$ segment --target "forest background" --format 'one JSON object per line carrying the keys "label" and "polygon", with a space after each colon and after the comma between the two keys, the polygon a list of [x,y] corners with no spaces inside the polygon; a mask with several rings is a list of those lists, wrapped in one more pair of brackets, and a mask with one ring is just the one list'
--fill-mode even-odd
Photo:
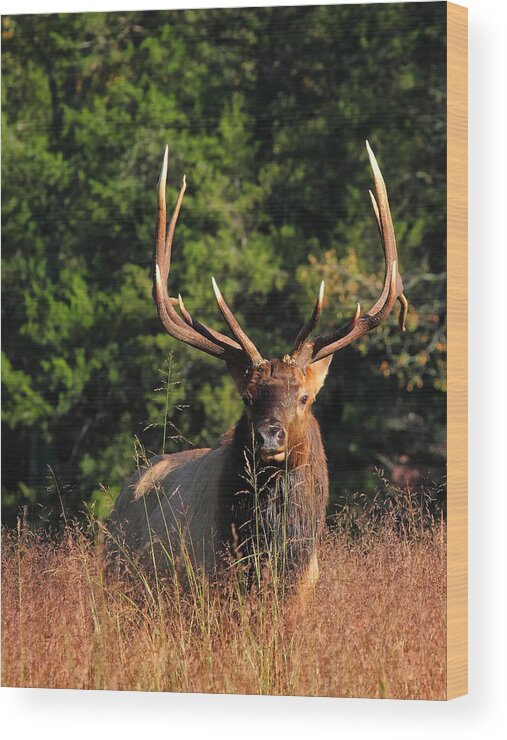
{"label": "forest background", "polygon": [[446,358],[446,3],[364,5],[13,16],[2,17],[2,228],[3,416],[2,495],[4,523],[13,524],[20,506],[51,523],[65,510],[74,513],[91,504],[102,517],[134,468],[138,445],[156,453],[212,443],[241,415],[241,402],[222,364],[174,341],[162,331],[151,297],[151,267],[156,186],[164,145],[170,144],[170,198],[174,201],[184,172],[189,182],[174,246],[172,292],[181,292],[190,311],[217,328],[221,327],[210,283],[211,274],[264,356],[284,355],[310,312],[321,280],[326,280],[326,303],[320,327],[325,330],[348,320],[358,299],[366,310],[379,293],[383,274],[382,253],[367,191],[372,181],[363,140],[369,138],[387,182],[398,241],[400,269],[411,306],[405,334],[400,333],[395,319],[336,355],[315,408],[329,459],[332,509],[357,490],[371,497],[379,484],[378,468],[396,483],[445,490]]}

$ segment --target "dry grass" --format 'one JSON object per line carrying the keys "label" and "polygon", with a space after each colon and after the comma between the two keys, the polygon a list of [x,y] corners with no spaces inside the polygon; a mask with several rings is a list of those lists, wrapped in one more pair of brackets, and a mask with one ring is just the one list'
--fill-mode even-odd
{"label": "dry grass", "polygon": [[137,578],[133,583],[105,573],[101,547],[85,532],[70,524],[58,542],[31,533],[5,533],[3,542],[2,677],[3,686],[336,696],[444,699],[445,690],[446,629],[445,624],[446,588],[445,524],[422,516],[411,497],[409,507],[395,500],[352,523],[346,511],[326,539],[320,555],[320,580],[305,606],[283,600],[267,584],[261,594],[247,596],[232,582],[222,589],[211,588],[199,578],[187,589]]}

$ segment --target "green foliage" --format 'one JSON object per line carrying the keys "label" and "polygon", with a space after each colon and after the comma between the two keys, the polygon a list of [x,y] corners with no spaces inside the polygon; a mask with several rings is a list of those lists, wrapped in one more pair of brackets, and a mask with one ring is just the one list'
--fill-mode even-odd
{"label": "green foliage", "polygon": [[172,285],[181,291],[191,312],[219,327],[210,284],[212,274],[262,352],[270,357],[286,352],[313,303],[320,279],[326,279],[325,329],[348,317],[359,299],[364,307],[377,296],[381,278],[381,253],[367,194],[371,181],[363,140],[370,139],[386,176],[398,238],[401,268],[411,306],[407,333],[401,336],[393,321],[336,357],[317,407],[326,442],[335,502],[348,491],[373,486],[372,467],[381,464],[394,474],[404,458],[409,469],[440,478],[445,465],[445,79],[445,4],[359,5],[3,17],[3,347],[4,499],[8,519],[20,504],[33,501],[60,508],[47,491],[48,465],[55,471],[70,509],[93,500],[102,511],[101,483],[117,492],[134,467],[133,438],[139,436],[147,450],[161,451],[165,413],[164,364],[171,349],[178,381],[170,393],[168,451],[193,443],[209,445],[237,418],[241,406],[221,364],[178,344],[162,333],[150,296],[155,187],[165,142],[170,143],[170,198],[174,199],[184,172],[189,184],[175,243]]}

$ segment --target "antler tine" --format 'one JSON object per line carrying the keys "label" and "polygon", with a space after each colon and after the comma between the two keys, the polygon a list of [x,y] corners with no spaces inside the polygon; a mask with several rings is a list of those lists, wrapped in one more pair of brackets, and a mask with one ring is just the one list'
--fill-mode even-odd
{"label": "antler tine", "polygon": [[403,329],[408,306],[408,302],[403,293],[403,284],[397,268],[398,261],[395,236],[385,183],[373,151],[367,141],[366,146],[373,173],[377,200],[369,190],[373,209],[380,235],[385,259],[385,275],[382,291],[376,302],[364,316],[360,317],[357,308],[354,318],[346,325],[338,329],[319,336],[312,343],[312,352],[310,362],[315,362],[343,348],[383,322],[390,312],[397,298],[403,306],[400,316],[400,325]]}
{"label": "antler tine", "polygon": [[[375,186],[380,206],[380,209],[371,191],[369,191],[372,204],[380,234],[386,257],[386,272],[389,266],[388,263],[388,254],[384,243],[388,242],[391,247],[389,255],[397,258],[396,242],[393,222],[390,210],[385,182],[375,156],[367,139],[366,145],[374,177]],[[403,284],[400,276],[398,275],[397,280],[400,291],[397,297],[401,305],[401,309],[399,319],[399,325],[402,331],[405,331],[405,323],[408,310],[408,301],[403,292]]]}
{"label": "antler tine", "polygon": [[218,306],[226,322],[237,340],[249,357],[253,365],[260,365],[264,360],[253,343],[242,329],[223,297],[214,277],[212,275],[212,284]]}
{"label": "antler tine", "polygon": [[322,280],[320,287],[318,296],[311,316],[307,323],[301,328],[297,336],[292,349],[289,354],[296,359],[296,357],[303,347],[305,341],[318,324],[322,312],[325,284]]}
{"label": "antler tine", "polygon": [[[405,332],[405,324],[408,311],[408,301],[403,293],[398,296],[401,306],[399,317],[399,325],[401,330]],[[372,192],[369,189],[369,193],[377,224],[382,243],[384,246],[384,238],[378,205]]]}
{"label": "antler tine", "polygon": [[399,325],[401,330],[405,332],[406,326],[406,318],[408,313],[408,309],[409,303],[403,292],[397,297],[400,302],[401,306],[399,317]]}
{"label": "antler tine", "polygon": [[203,324],[189,313],[185,306],[182,298],[179,293],[177,299],[170,298],[174,305],[178,305],[183,318],[186,324],[196,330],[199,334],[207,339],[225,347],[229,346],[233,343],[238,350],[241,350],[240,345],[227,337],[227,345],[223,341],[224,335],[217,331]]}
{"label": "antler tine", "polygon": [[208,337],[196,330],[193,325],[189,325],[179,316],[174,307],[175,299],[168,297],[167,282],[169,277],[173,238],[186,186],[186,181],[184,177],[175,209],[168,229],[166,234],[167,217],[166,208],[166,189],[168,166],[168,148],[166,146],[158,187],[155,254],[154,296],[159,316],[164,327],[171,336],[211,355],[226,360],[243,355],[243,351],[238,344],[226,336],[208,329]]}
{"label": "antler tine", "polygon": [[177,302],[181,313],[184,320],[189,326],[193,326],[194,322],[192,317],[187,310],[184,304],[181,294],[178,294]]}
{"label": "antler tine", "polygon": [[[186,189],[186,175],[183,174],[182,183],[177,200],[166,235],[165,242],[165,247],[163,259],[161,266],[161,275],[164,281],[167,281],[170,265],[172,248],[172,244],[176,227],[180,212],[183,199]],[[164,161],[161,176],[164,174],[164,198],[167,180],[168,148],[166,145],[164,156]],[[159,179],[159,190],[160,192],[161,182]]]}
{"label": "antler tine", "polygon": [[384,238],[382,230],[382,225],[379,211],[377,203],[374,195],[371,190],[368,190],[372,206],[376,220],[381,240],[384,242]]}

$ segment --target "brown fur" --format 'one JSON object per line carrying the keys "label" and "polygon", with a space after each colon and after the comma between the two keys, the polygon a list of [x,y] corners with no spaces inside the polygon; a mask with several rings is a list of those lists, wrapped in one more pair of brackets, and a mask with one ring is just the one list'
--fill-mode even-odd
{"label": "brown fur", "polygon": [[[305,370],[281,359],[266,362],[249,372],[238,385],[246,405],[245,411],[238,423],[224,435],[215,447],[155,457],[134,475],[120,495],[108,523],[110,536],[109,552],[136,556],[160,570],[166,570],[186,551],[195,563],[212,576],[233,557],[243,559],[251,581],[259,571],[259,562],[269,564],[269,555],[278,557],[276,567],[286,583],[315,580],[318,572],[316,553],[323,529],[328,493],[327,465],[318,424],[310,409],[314,399],[324,381],[331,358],[327,358]],[[277,462],[263,462],[255,445],[255,432],[265,419],[272,419],[286,430],[285,460]]]}

